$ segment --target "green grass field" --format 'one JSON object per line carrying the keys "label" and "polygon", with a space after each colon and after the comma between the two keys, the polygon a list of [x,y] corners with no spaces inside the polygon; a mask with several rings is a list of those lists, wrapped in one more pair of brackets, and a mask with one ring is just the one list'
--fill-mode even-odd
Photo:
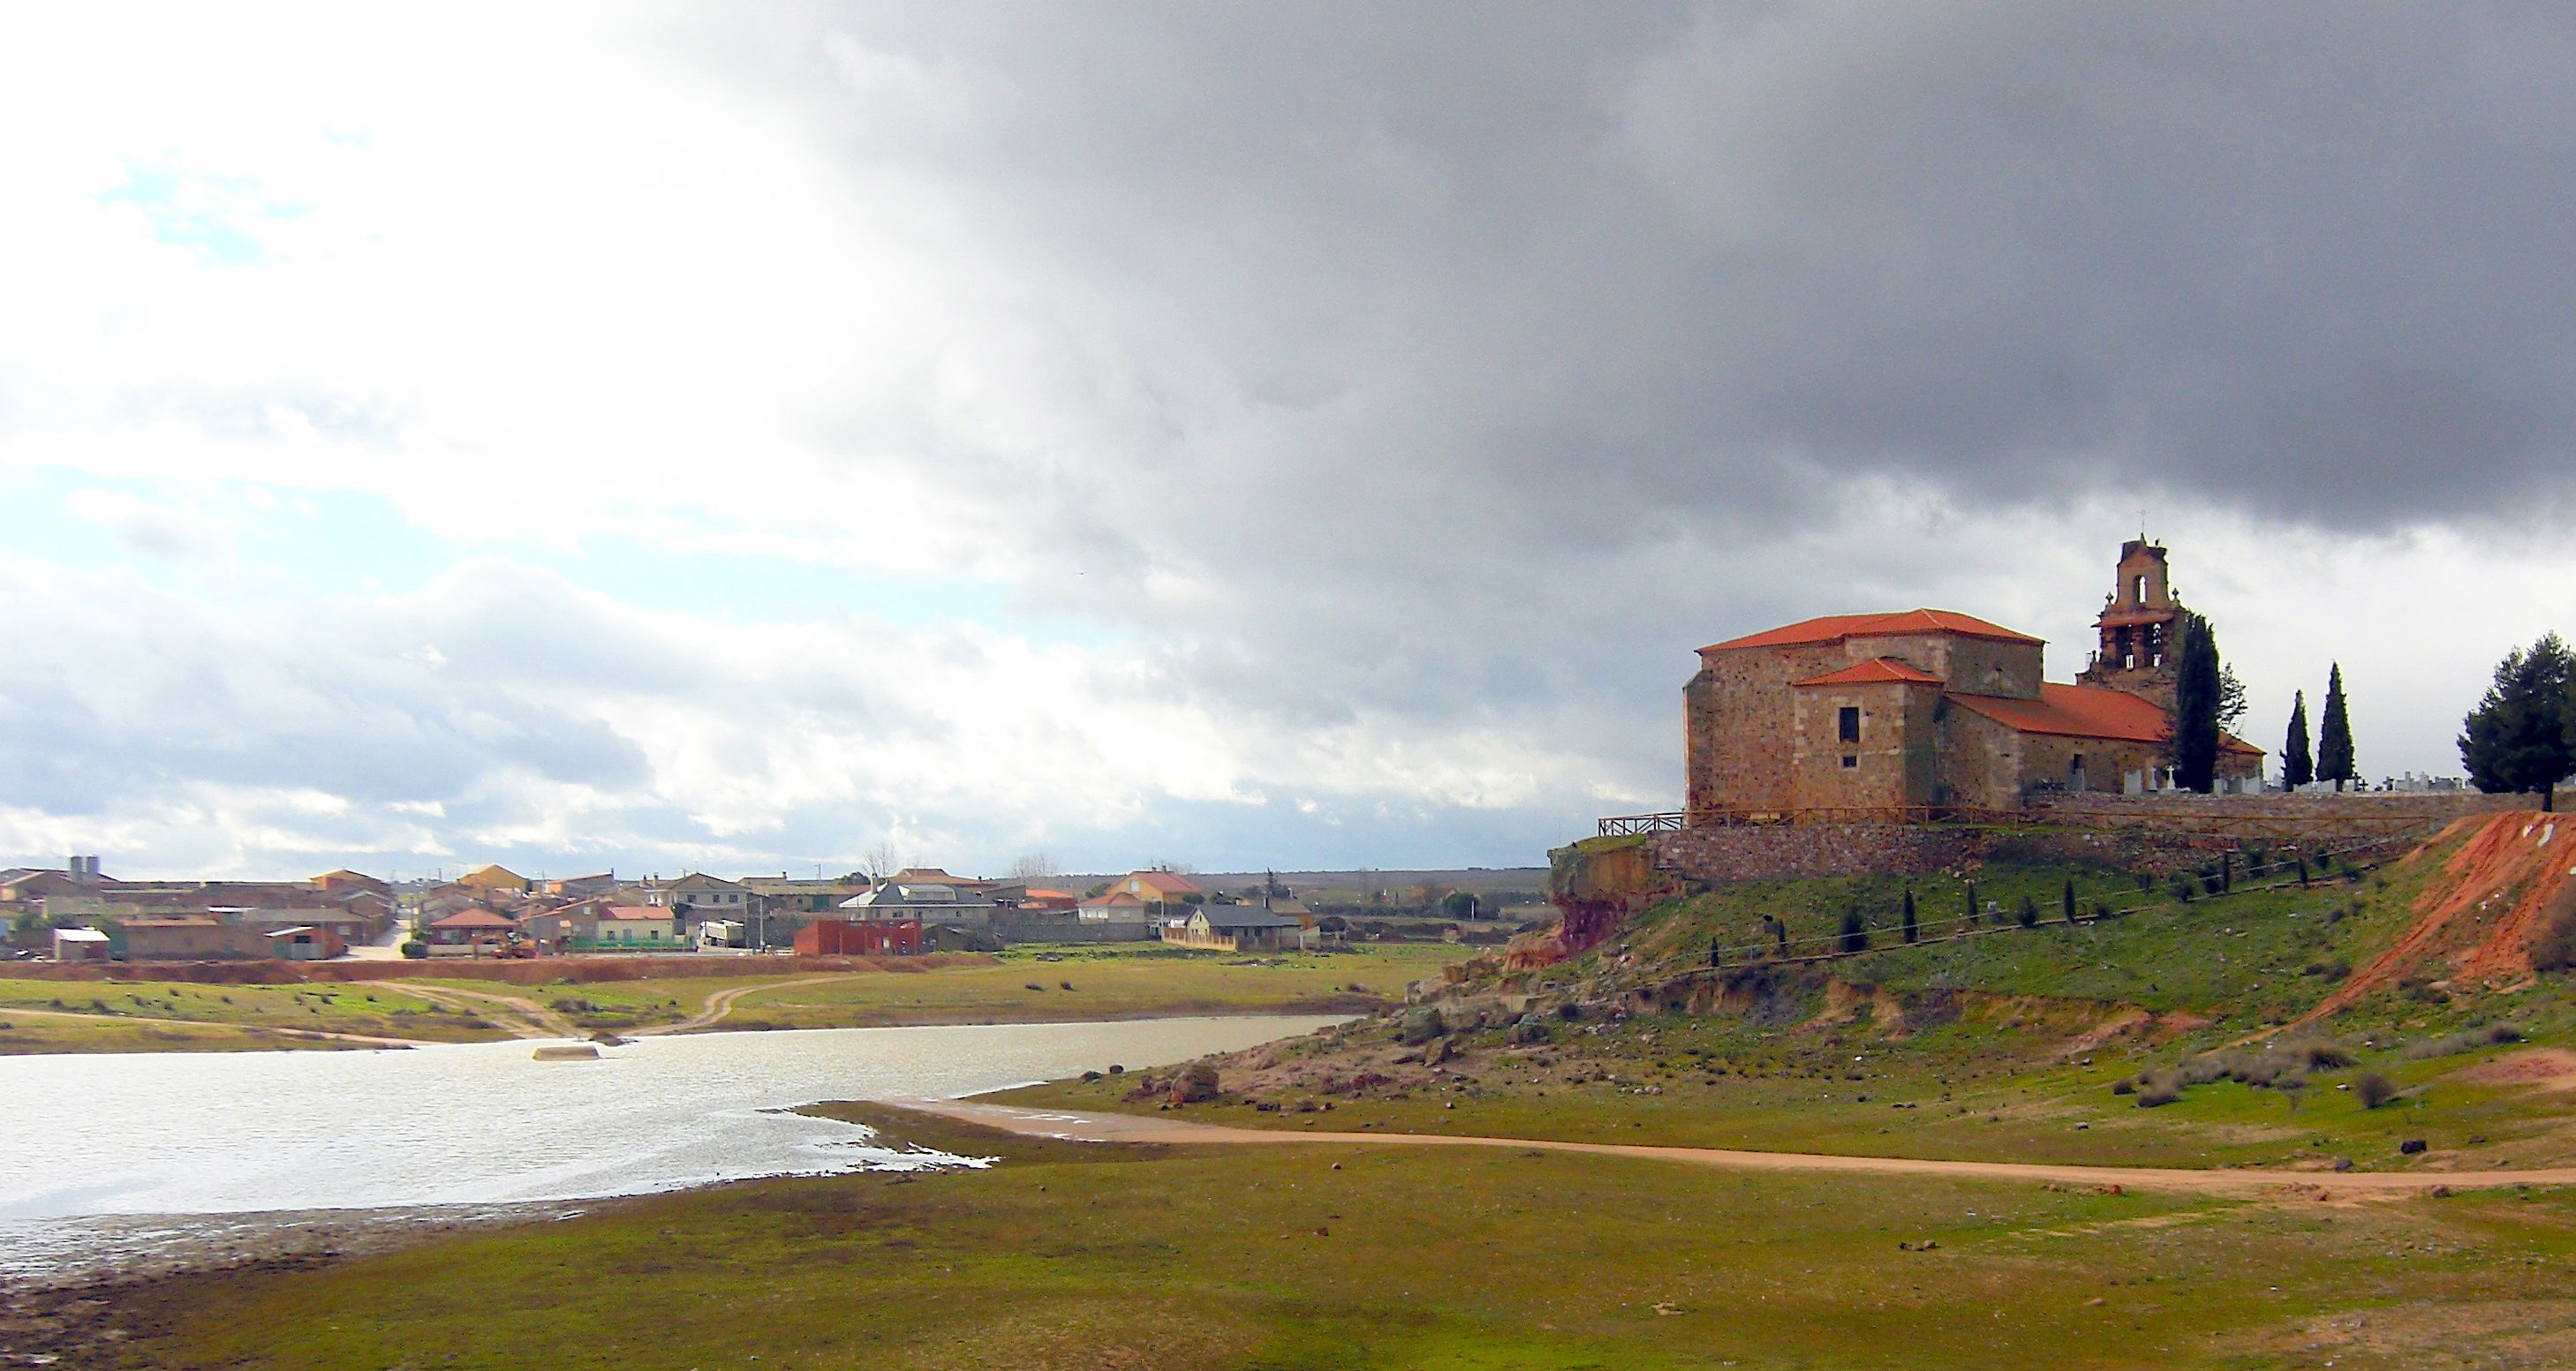
{"label": "green grass field", "polygon": [[[844,1027],[950,1023],[1059,1021],[1215,1014],[1362,1012],[1400,1001],[1406,984],[1468,954],[1446,944],[1388,944],[1346,953],[1241,957],[1140,946],[1112,948],[1016,949],[992,963],[813,976],[654,979],[526,986],[463,977],[249,986],[146,982],[0,980],[0,1018],[13,1008],[48,1012],[21,1016],[0,1032],[0,1052],[246,1050],[331,1044],[279,1036],[267,1030],[294,1029],[429,1041],[490,1041],[510,1036],[473,997],[442,1004],[428,996],[439,991],[502,997],[555,1011],[583,1031],[616,1031],[671,1023],[701,1012],[712,994],[746,990],[719,1029]],[[133,1022],[147,1018],[233,1029],[201,1032]]]}
{"label": "green grass field", "polygon": [[[398,982],[319,983],[295,985],[206,985],[172,982],[45,981],[0,979],[0,1016],[13,1026],[0,1032],[0,1054],[198,1050],[273,1050],[283,1047],[325,1047],[346,1045],[280,1036],[278,1030],[342,1033],[430,1041],[481,1041],[507,1036],[472,1015],[404,992]],[[177,1020],[206,1029],[177,1028],[143,1020]]]}
{"label": "green grass field", "polygon": [[737,1002],[732,1018],[789,1027],[868,1026],[892,1024],[1071,1020],[1207,1014],[1361,1012],[1401,1001],[1405,985],[1467,955],[1467,950],[1441,944],[1388,944],[1349,953],[1244,957],[1172,950],[1153,945],[1113,948],[1051,950],[1062,960],[1042,961],[1036,951],[1016,948],[997,965],[918,974],[878,974],[752,992]]}
{"label": "green grass field", "polygon": [[962,1126],[850,1108],[895,1138],[1002,1160],[986,1171],[775,1182],[614,1204],[584,1219],[456,1240],[317,1270],[182,1277],[135,1296],[121,1365],[243,1368],[907,1368],[1095,1368],[1359,1371],[1366,1368],[2104,1368],[2535,1365],[2576,1348],[2576,1200],[2555,1191],[2343,1206],[2078,1193],[2021,1184],[1737,1174],[1631,1159],[1323,1145],[1278,1150],[1118,1149],[997,1138]]}

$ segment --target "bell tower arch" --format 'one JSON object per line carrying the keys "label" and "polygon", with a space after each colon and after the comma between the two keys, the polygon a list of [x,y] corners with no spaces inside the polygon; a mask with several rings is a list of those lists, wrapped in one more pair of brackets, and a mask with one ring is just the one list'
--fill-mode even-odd
{"label": "bell tower arch", "polygon": [[2115,572],[2115,583],[2096,622],[2098,641],[2091,665],[2077,677],[2081,684],[2121,689],[2151,700],[2170,711],[2174,705],[2176,631],[2183,610],[2171,591],[2166,547],[2142,538],[2124,542]]}

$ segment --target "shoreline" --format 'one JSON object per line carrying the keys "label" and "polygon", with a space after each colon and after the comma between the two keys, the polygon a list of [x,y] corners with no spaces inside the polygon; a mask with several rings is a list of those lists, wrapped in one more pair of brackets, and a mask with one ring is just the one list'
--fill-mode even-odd
{"label": "shoreline", "polygon": [[[1306,1003],[1280,1006],[1239,1008],[1177,1006],[1073,1016],[1058,1013],[1031,1016],[909,1017],[887,1021],[822,1025],[791,1025],[754,1020],[713,1023],[683,1030],[674,1026],[641,1026],[616,1033],[623,1041],[712,1035],[915,1028],[1074,1025],[1174,1020],[1341,1016],[1355,1020],[1391,1006],[1384,1004]],[[255,1031],[300,1039],[293,1043],[263,1043],[139,1052],[111,1051],[10,1051],[0,1043],[0,1058],[195,1055],[215,1053],[299,1051],[399,1051],[423,1048],[595,1041],[595,1033],[536,1037],[506,1037],[460,1040],[379,1038],[317,1030],[262,1028]],[[192,1020],[102,1019],[94,1015],[73,1014],[65,1016],[96,1021],[233,1028],[237,1025]]]}

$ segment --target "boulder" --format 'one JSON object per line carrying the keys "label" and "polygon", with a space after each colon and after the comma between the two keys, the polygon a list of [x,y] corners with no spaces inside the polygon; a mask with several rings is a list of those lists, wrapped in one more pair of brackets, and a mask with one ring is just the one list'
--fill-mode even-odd
{"label": "boulder", "polygon": [[1168,1089],[1168,1102],[1175,1104],[1189,1104],[1214,1100],[1219,1095],[1219,1077],[1215,1068],[1207,1062],[1193,1062],[1174,1076]]}
{"label": "boulder", "polygon": [[1435,1007],[1426,1006],[1409,1011],[1401,1017],[1398,1027],[1399,1040],[1408,1045],[1420,1045],[1444,1036],[1448,1030],[1440,1011]]}

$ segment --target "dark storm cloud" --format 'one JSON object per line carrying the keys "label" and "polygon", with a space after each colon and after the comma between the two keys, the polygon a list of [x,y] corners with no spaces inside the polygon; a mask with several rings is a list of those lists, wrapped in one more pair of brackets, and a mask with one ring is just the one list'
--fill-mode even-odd
{"label": "dark storm cloud", "polygon": [[[1326,495],[1615,540],[1744,508],[1799,513],[1800,473],[1904,472],[1988,501],[2159,487],[2353,527],[2492,513],[2564,487],[2576,397],[2568,340],[2576,178],[2576,46],[2563,15],[2526,6],[1674,6],[845,7],[723,49],[799,101],[855,168],[907,168],[1052,295],[1070,328],[1142,373],[1169,402],[1129,454],[1138,484],[1162,492],[1229,460],[1264,466],[1206,489],[1313,515]],[[1222,377],[1254,430],[1208,433],[1200,367]]]}
{"label": "dark storm cloud", "polygon": [[[2373,534],[2441,521],[2518,522],[2567,498],[2575,405],[2576,252],[2576,38],[2563,15],[2526,6],[1761,5],[816,6],[800,21],[693,33],[693,56],[799,117],[867,202],[936,207],[940,255],[973,263],[961,311],[1005,301],[1010,343],[969,360],[1038,355],[1053,407],[1034,432],[1003,441],[919,414],[853,414],[853,448],[902,446],[999,525],[1032,530],[1027,602],[1139,625],[1168,649],[1172,679],[1236,708],[1318,728],[1365,716],[1491,725],[1593,745],[1608,776],[1668,771],[1665,718],[1692,644],[1795,614],[1921,599],[1994,581],[2018,556],[1979,521],[2071,509],[2206,506],[2317,529]],[[2118,528],[2066,530],[2096,553]]]}

